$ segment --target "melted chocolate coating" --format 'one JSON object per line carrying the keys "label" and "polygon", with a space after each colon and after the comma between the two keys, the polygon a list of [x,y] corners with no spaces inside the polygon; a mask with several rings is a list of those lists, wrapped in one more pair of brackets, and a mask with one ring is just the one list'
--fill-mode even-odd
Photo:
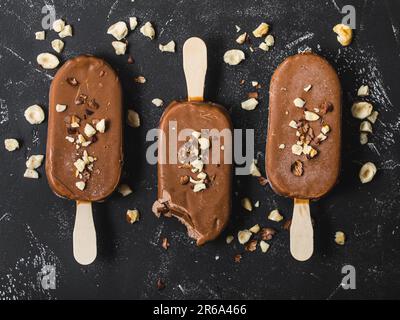
{"label": "melted chocolate coating", "polygon": [[[339,175],[341,151],[341,88],[339,79],[335,70],[324,58],[312,53],[303,53],[289,57],[282,62],[274,73],[270,84],[268,132],[266,151],[266,170],[269,182],[274,191],[281,195],[293,198],[306,199],[318,199],[330,191],[336,183]],[[289,127],[289,122],[293,120],[297,121],[304,117],[304,110],[314,111],[314,107],[321,109],[318,113],[326,124],[330,125],[331,131],[327,134],[328,138],[319,144],[310,143],[318,151],[318,155],[312,159],[307,159],[305,155],[298,156],[292,153],[291,146],[297,142],[296,129]],[[291,165],[297,160],[303,161],[304,173],[300,176],[295,176],[291,171]],[[317,137],[322,125],[320,120],[308,122]],[[306,101],[304,108],[297,108],[292,101],[298,97]],[[333,109],[322,116],[325,103],[330,103]],[[312,87],[307,93],[303,88],[311,83]],[[277,147],[281,144],[285,144],[283,151]]]}
{"label": "melted chocolate coating", "polygon": [[[205,164],[204,171],[208,176],[207,189],[195,193],[190,183],[182,184],[179,179],[183,176],[190,176],[196,180],[197,173],[192,173],[189,168],[184,168],[179,164],[160,164],[160,158],[165,146],[167,151],[170,144],[168,133],[169,121],[177,121],[176,129],[178,133],[183,129],[190,129],[201,132],[202,129],[216,129],[220,131],[224,129],[232,129],[230,117],[224,108],[216,104],[203,102],[172,102],[165,111],[160,121],[160,128],[167,134],[159,139],[158,188],[158,199],[153,206],[153,210],[156,215],[174,216],[187,226],[189,236],[197,240],[197,245],[201,245],[216,238],[226,226],[231,210],[231,198],[232,164],[225,164],[224,152],[231,153],[231,147],[223,137],[220,141],[226,150],[220,152],[220,164],[212,164],[212,154],[210,150],[210,164]],[[178,151],[185,141],[177,141]],[[168,151],[166,158],[169,160]]]}
{"label": "melted chocolate coating", "polygon": [[[50,187],[58,195],[72,200],[89,201],[101,201],[108,197],[116,188],[120,179],[123,158],[122,149],[122,92],[119,79],[114,70],[104,60],[91,56],[79,56],[68,61],[60,68],[51,84],[50,92],[48,133],[46,157],[46,173]],[[84,134],[85,123],[91,124],[91,120],[100,120],[106,119],[106,133],[97,133],[94,142],[85,148],[76,149],[74,144],[66,140],[66,135],[76,138],[78,133]],[[86,183],[86,187],[82,192],[74,184],[81,179],[75,177],[75,169],[74,162],[82,155],[83,149],[87,150],[88,154],[97,158],[90,178]],[[78,116],[80,120],[80,127],[76,129],[67,129],[69,118],[73,115]],[[68,105],[66,111],[60,113],[56,111],[56,104]],[[81,94],[87,97],[82,104]]]}

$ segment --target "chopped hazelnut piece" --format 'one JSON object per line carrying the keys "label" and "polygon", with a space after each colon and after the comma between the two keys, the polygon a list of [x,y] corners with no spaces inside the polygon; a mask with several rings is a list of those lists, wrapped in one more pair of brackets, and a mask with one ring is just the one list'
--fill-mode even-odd
{"label": "chopped hazelnut piece", "polygon": [[322,133],[320,133],[317,137],[317,141],[320,142],[321,142],[327,139],[327,136]]}
{"label": "chopped hazelnut piece", "polygon": [[44,157],[44,155],[33,155],[29,157],[29,158],[26,162],[26,167],[29,169],[35,169],[39,168],[42,164]]}
{"label": "chopped hazelnut piece", "polygon": [[140,214],[138,210],[136,209],[133,210],[127,210],[126,215],[126,219],[128,223],[132,224],[140,220]]}
{"label": "chopped hazelnut piece", "polygon": [[138,21],[136,17],[130,17],[129,19],[129,23],[130,29],[131,31],[135,30],[138,24]]}
{"label": "chopped hazelnut piece", "polygon": [[269,29],[269,25],[266,23],[262,23],[252,32],[254,36],[259,38],[264,36],[268,33]]}
{"label": "chopped hazelnut piece", "polygon": [[244,209],[250,212],[253,210],[252,204],[249,198],[246,197],[241,200],[241,204]]}
{"label": "chopped hazelnut piece", "polygon": [[270,246],[268,243],[262,240],[260,242],[260,247],[262,252],[265,253],[269,250]]}
{"label": "chopped hazelnut piece", "polygon": [[202,137],[198,139],[198,142],[200,146],[201,151],[202,150],[206,150],[210,148],[210,142],[209,138]]}
{"label": "chopped hazelnut piece", "polygon": [[357,95],[361,97],[364,97],[369,95],[369,89],[368,85],[361,85],[357,92]]}
{"label": "chopped hazelnut piece", "polygon": [[304,111],[305,119],[308,121],[315,121],[319,119],[320,118],[319,115],[313,112],[309,111]]}
{"label": "chopped hazelnut piece", "polygon": [[257,234],[260,230],[261,229],[259,225],[257,224],[255,225],[251,228],[250,227],[249,231],[255,234]]}
{"label": "chopped hazelnut piece", "polygon": [[250,175],[254,176],[255,177],[261,177],[261,174],[257,166],[257,163],[255,159],[254,158],[250,166]]}
{"label": "chopped hazelnut piece", "polygon": [[15,139],[5,139],[4,141],[5,149],[10,152],[17,150],[19,147],[19,142]]}
{"label": "chopped hazelnut piece", "polygon": [[248,230],[242,230],[238,232],[238,239],[239,243],[243,245],[243,244],[247,243],[250,239],[252,235],[252,233]]}
{"label": "chopped hazelnut piece", "polygon": [[174,53],[175,51],[175,42],[173,41],[168,42],[166,45],[164,45],[160,44],[159,46],[159,50],[162,52],[167,52]]}
{"label": "chopped hazelnut piece", "polygon": [[118,188],[118,192],[124,197],[128,196],[129,195],[133,192],[131,188],[126,184],[120,184]]}
{"label": "chopped hazelnut piece", "polygon": [[295,98],[293,102],[295,106],[299,108],[303,108],[305,104],[305,101],[300,98]]}
{"label": "chopped hazelnut piece", "polygon": [[33,125],[35,124],[39,124],[43,122],[45,118],[45,115],[43,109],[38,105],[32,105],[25,110],[24,114],[25,118],[29,123]]}
{"label": "chopped hazelnut piece", "polygon": [[152,41],[155,37],[155,30],[151,23],[150,22],[146,22],[145,25],[144,25],[140,28],[140,32],[146,37],[150,38]]}
{"label": "chopped hazelnut piece", "polygon": [[336,244],[340,245],[344,245],[345,243],[346,238],[345,234],[341,231],[337,231],[335,234],[335,240]]}
{"label": "chopped hazelnut piece", "polygon": [[140,127],[140,118],[138,113],[133,110],[128,110],[128,115],[127,117],[128,125],[132,127],[132,128],[136,128]]}
{"label": "chopped hazelnut piece", "polygon": [[73,34],[71,25],[66,25],[63,30],[59,33],[59,36],[60,38],[71,37]]}
{"label": "chopped hazelnut piece", "polygon": [[80,182],[76,182],[76,184],[75,184],[78,189],[82,191],[85,189],[86,185],[86,183],[82,181],[78,181]]}
{"label": "chopped hazelnut piece", "polygon": [[354,117],[361,120],[366,118],[371,115],[373,108],[372,104],[371,104],[367,102],[357,102],[353,104],[351,110],[353,117]]}
{"label": "chopped hazelnut piece", "polygon": [[304,171],[303,167],[303,163],[299,160],[296,160],[291,166],[291,172],[296,176],[302,176]]}
{"label": "chopped hazelnut piece", "polygon": [[203,183],[198,183],[200,184],[195,184],[193,189],[193,193],[194,192],[196,193],[206,189],[206,185]]}
{"label": "chopped hazelnut piece", "polygon": [[238,44],[242,44],[246,41],[247,37],[247,33],[246,32],[237,37],[236,41]]}
{"label": "chopped hazelnut piece", "polygon": [[124,55],[126,52],[127,47],[127,43],[126,42],[118,41],[113,41],[112,44],[113,47],[115,51],[116,56],[117,55]]}
{"label": "chopped hazelnut piece", "polygon": [[368,121],[362,121],[360,125],[360,132],[363,132],[372,133],[372,126],[370,122]]}
{"label": "chopped hazelnut piece", "polygon": [[310,91],[312,87],[312,85],[310,84],[308,85],[306,85],[303,90],[306,92]]}
{"label": "chopped hazelnut piece", "polygon": [[38,31],[40,32],[36,32],[35,35],[35,39],[41,41],[45,40],[45,31]]}
{"label": "chopped hazelnut piece", "polygon": [[347,46],[351,43],[352,39],[352,29],[348,26],[344,24],[338,24],[334,26],[333,31],[338,35],[337,38],[338,42],[343,46]]}
{"label": "chopped hazelnut piece", "polygon": [[226,51],[223,58],[224,62],[230,65],[238,65],[241,61],[245,60],[245,55],[243,51],[237,49],[234,49]]}
{"label": "chopped hazelnut piece", "polygon": [[67,136],[65,138],[68,142],[73,143],[75,142],[75,139],[73,137]]}
{"label": "chopped hazelnut piece", "polygon": [[65,21],[61,19],[58,19],[54,21],[52,27],[55,32],[58,33],[64,30],[65,26]]}
{"label": "chopped hazelnut piece", "polygon": [[85,170],[86,164],[83,159],[79,159],[74,162],[74,165],[79,172],[81,173]]}
{"label": "chopped hazelnut piece", "polygon": [[251,84],[253,87],[256,87],[260,84],[256,81],[252,81]]}
{"label": "chopped hazelnut piece", "polygon": [[378,117],[379,113],[377,111],[373,111],[370,116],[367,117],[368,120],[373,124],[375,123]]}
{"label": "chopped hazelnut piece", "polygon": [[105,119],[103,119],[99,121],[96,125],[96,130],[101,133],[104,133],[106,129],[106,123]]}
{"label": "chopped hazelnut piece", "polygon": [[316,149],[312,148],[311,149],[308,155],[310,158],[314,158],[318,153],[318,151]]}
{"label": "chopped hazelnut piece", "polygon": [[64,43],[63,41],[59,39],[56,39],[51,42],[52,49],[53,48],[57,53],[61,53],[64,48]]}
{"label": "chopped hazelnut piece", "polygon": [[259,44],[259,48],[264,51],[268,51],[269,50],[269,46],[264,42],[262,42]]}
{"label": "chopped hazelnut piece", "polygon": [[226,243],[229,244],[234,240],[234,236],[230,235],[229,234],[226,238]]}
{"label": "chopped hazelnut piece", "polygon": [[25,174],[24,172],[24,177],[27,178],[34,179],[38,179],[39,177],[39,176],[38,172],[32,169],[26,169]]}
{"label": "chopped hazelnut piece", "polygon": [[58,104],[56,106],[56,111],[60,113],[65,111],[67,108],[67,106],[66,105]]}
{"label": "chopped hazelnut piece", "polygon": [[275,209],[271,211],[268,216],[268,219],[272,221],[279,222],[283,220],[283,216],[279,213],[278,209]]}
{"label": "chopped hazelnut piece", "polygon": [[372,181],[377,171],[377,169],[375,165],[371,162],[368,162],[364,164],[360,170],[359,176],[360,180],[363,184]]}
{"label": "chopped hazelnut piece", "polygon": [[282,150],[285,149],[285,144],[280,144],[278,148]]}
{"label": "chopped hazelnut piece", "polygon": [[96,129],[93,128],[90,124],[86,124],[84,130],[85,135],[89,138],[95,135],[96,133]]}
{"label": "chopped hazelnut piece", "polygon": [[275,40],[273,36],[271,35],[269,35],[265,38],[265,42],[268,47],[270,47],[274,46],[275,42]]}
{"label": "chopped hazelnut piece", "polygon": [[297,125],[296,121],[292,120],[291,120],[289,124],[290,127],[294,129],[297,129],[298,128]]}
{"label": "chopped hazelnut piece", "polygon": [[146,79],[144,76],[139,76],[135,78],[134,77],[134,82],[142,84],[146,83],[147,80]]}
{"label": "chopped hazelnut piece", "polygon": [[42,53],[37,56],[37,62],[42,68],[47,69],[54,69],[58,66],[60,62],[58,58],[54,55],[50,53]]}
{"label": "chopped hazelnut piece", "polygon": [[292,144],[292,153],[296,155],[301,155],[303,151],[303,148],[299,145],[298,144],[294,144],[293,146]]}
{"label": "chopped hazelnut piece", "polygon": [[324,135],[325,135],[330,132],[330,126],[326,124],[322,126],[321,131]]}
{"label": "chopped hazelnut piece", "polygon": [[255,208],[258,208],[260,205],[260,201],[256,201],[254,205]]}
{"label": "chopped hazelnut piece", "polygon": [[249,111],[253,110],[257,107],[258,103],[257,99],[253,98],[251,98],[241,103],[242,110],[243,109]]}
{"label": "chopped hazelnut piece", "polygon": [[152,100],[152,104],[153,104],[158,107],[164,106],[162,105],[164,104],[163,100],[159,99],[160,98],[156,98]]}
{"label": "chopped hazelnut piece", "polygon": [[126,23],[122,21],[120,21],[112,25],[108,28],[107,33],[108,34],[112,35],[115,39],[119,41],[126,37],[128,33],[128,29]]}
{"label": "chopped hazelnut piece", "polygon": [[368,134],[365,132],[361,132],[360,135],[360,144],[363,145],[367,144],[368,142]]}

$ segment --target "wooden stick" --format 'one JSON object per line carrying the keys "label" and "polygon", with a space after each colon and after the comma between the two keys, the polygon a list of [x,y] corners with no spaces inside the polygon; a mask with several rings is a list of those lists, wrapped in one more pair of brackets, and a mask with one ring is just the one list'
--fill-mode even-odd
{"label": "wooden stick", "polygon": [[90,202],[76,201],[77,206],[74,230],[73,231],[73,253],[76,261],[82,265],[88,265],[92,263],[95,259],[97,255],[97,245],[96,232],[93,219],[92,208],[92,203]]}
{"label": "wooden stick", "polygon": [[309,201],[310,200],[294,199],[294,207],[292,221],[290,229],[290,250],[292,255],[296,260],[301,261],[306,261],[312,256],[313,252],[313,228],[310,214]]}
{"label": "wooden stick", "polygon": [[205,79],[207,68],[207,49],[204,41],[197,37],[193,37],[188,39],[185,43],[183,47],[183,63],[184,71],[186,79],[188,96],[188,101],[203,101],[204,93]]}

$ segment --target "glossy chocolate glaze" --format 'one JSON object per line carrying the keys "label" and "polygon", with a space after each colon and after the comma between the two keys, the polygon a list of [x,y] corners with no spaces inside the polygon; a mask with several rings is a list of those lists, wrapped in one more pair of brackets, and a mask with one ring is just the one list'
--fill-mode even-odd
{"label": "glossy chocolate glaze", "polygon": [[[49,102],[49,119],[46,158],[46,173],[50,187],[58,195],[72,200],[89,201],[100,201],[109,196],[117,187],[120,178],[123,158],[122,151],[122,93],[119,79],[114,71],[104,60],[91,56],[79,56],[68,61],[60,68],[51,84]],[[65,118],[77,115],[81,120],[78,132],[83,134],[85,125],[93,120],[106,119],[106,133],[97,133],[95,142],[84,148],[76,149],[74,145],[66,140],[67,135],[76,137],[78,133],[72,134],[67,129]],[[85,148],[89,155],[97,158],[90,178],[86,183],[86,188],[81,192],[75,185],[76,181],[74,162],[79,158]],[[87,95],[89,99],[94,99],[98,106],[91,107],[86,104],[76,104],[77,97],[81,94]],[[65,112],[56,112],[56,104],[64,104],[68,106]],[[67,79],[77,79],[79,84],[71,85]]]}
{"label": "glossy chocolate glaze", "polygon": [[[282,62],[274,73],[270,84],[268,132],[266,151],[266,170],[269,182],[274,191],[284,196],[302,199],[318,199],[330,191],[336,183],[339,175],[341,151],[341,86],[336,72],[333,68],[324,58],[312,53],[303,53],[289,57]],[[297,138],[295,134],[296,130],[288,125],[291,120],[299,121],[304,115],[303,113],[305,109],[312,111],[316,108],[320,108],[326,102],[331,103],[333,107],[332,111],[322,116],[323,120],[330,126],[331,130],[326,140],[315,146],[319,153],[315,158],[308,160],[305,155],[298,156],[292,153],[291,146],[296,143]],[[297,160],[301,160],[304,165],[304,174],[296,177],[291,171],[291,164]],[[322,122],[318,121],[308,122],[317,136],[320,131]],[[306,101],[304,108],[297,108],[292,101],[299,97]],[[303,88],[309,84],[313,86],[307,93]],[[285,144],[283,151],[277,147],[281,144]]]}
{"label": "glossy chocolate glaze", "polygon": [[[220,164],[212,164],[212,154],[210,154],[210,164],[205,164],[205,171],[210,179],[207,189],[197,193],[193,192],[191,184],[180,184],[180,177],[187,175],[196,178],[196,174],[192,173],[189,168],[183,168],[178,164],[161,164],[160,159],[164,145],[168,147],[170,143],[168,134],[159,139],[158,189],[158,199],[153,206],[153,210],[156,215],[174,216],[187,226],[189,236],[197,240],[197,245],[201,245],[216,238],[226,226],[231,210],[231,198],[232,164],[225,164],[224,152],[231,153],[231,147],[222,137],[221,144],[225,147],[224,151],[220,150]],[[160,129],[167,133],[170,121],[177,121],[177,132],[183,129],[191,129],[198,131],[205,129],[216,129],[220,131],[224,129],[233,130],[229,115],[224,108],[216,104],[203,102],[172,102],[165,111],[160,121]],[[183,145],[185,141],[178,141],[178,149]],[[170,158],[167,153],[167,161]]]}

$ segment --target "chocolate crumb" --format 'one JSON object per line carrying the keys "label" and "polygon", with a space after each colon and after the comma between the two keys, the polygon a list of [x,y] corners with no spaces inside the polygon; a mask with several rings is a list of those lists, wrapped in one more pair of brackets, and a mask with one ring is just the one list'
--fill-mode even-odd
{"label": "chocolate crumb", "polygon": [[157,281],[157,288],[158,290],[162,290],[165,289],[165,282],[164,284],[163,280],[159,279]]}
{"label": "chocolate crumb", "polygon": [[77,128],[68,127],[67,130],[68,134],[76,134],[77,132]]}
{"label": "chocolate crumb", "polygon": [[87,109],[86,108],[85,113],[89,116],[94,114],[94,111]]}
{"label": "chocolate crumb", "polygon": [[255,251],[257,247],[257,240],[252,240],[248,242],[245,247],[245,250],[251,252]]}
{"label": "chocolate crumb", "polygon": [[72,77],[73,78],[67,78],[67,80],[66,80],[68,84],[74,87],[79,85],[79,83],[76,78]]}
{"label": "chocolate crumb", "polygon": [[127,61],[129,65],[130,64],[133,64],[135,62],[132,56],[130,54]]}
{"label": "chocolate crumb", "polygon": [[304,171],[303,167],[303,163],[299,160],[296,160],[291,166],[291,172],[296,176],[302,176]]}
{"label": "chocolate crumb", "polygon": [[87,95],[81,94],[75,99],[75,104],[77,105],[81,105],[85,103],[87,99]]}
{"label": "chocolate crumb", "polygon": [[325,102],[321,104],[319,109],[320,109],[321,114],[324,115],[328,113],[329,112],[333,111],[333,104],[330,102]]}
{"label": "chocolate crumb", "polygon": [[239,83],[241,84],[239,85],[243,85],[245,82],[245,81],[243,78],[242,81],[241,79]]}
{"label": "chocolate crumb", "polygon": [[268,180],[264,177],[258,177],[258,181],[260,185],[264,187],[265,186],[268,184]]}
{"label": "chocolate crumb", "polygon": [[168,248],[170,245],[167,238],[165,236],[162,240],[162,247],[166,250],[168,250]]}
{"label": "chocolate crumb", "polygon": [[235,255],[234,260],[235,263],[240,263],[242,256],[240,254],[236,254],[238,255]]}
{"label": "chocolate crumb", "polygon": [[90,108],[97,109],[99,108],[99,104],[94,100],[96,99],[90,99],[88,103],[88,105]]}
{"label": "chocolate crumb", "polygon": [[258,93],[256,92],[251,92],[249,93],[248,94],[248,98],[253,98],[258,99]]}
{"label": "chocolate crumb", "polygon": [[268,228],[262,228],[260,234],[261,239],[265,241],[271,240],[276,233],[276,230],[272,228],[266,227]]}
{"label": "chocolate crumb", "polygon": [[181,176],[180,179],[180,184],[182,185],[186,185],[189,181],[189,179],[190,181],[189,176],[185,175],[186,176]]}
{"label": "chocolate crumb", "polygon": [[90,140],[93,144],[94,143],[97,141],[97,137],[96,136],[92,136]]}

